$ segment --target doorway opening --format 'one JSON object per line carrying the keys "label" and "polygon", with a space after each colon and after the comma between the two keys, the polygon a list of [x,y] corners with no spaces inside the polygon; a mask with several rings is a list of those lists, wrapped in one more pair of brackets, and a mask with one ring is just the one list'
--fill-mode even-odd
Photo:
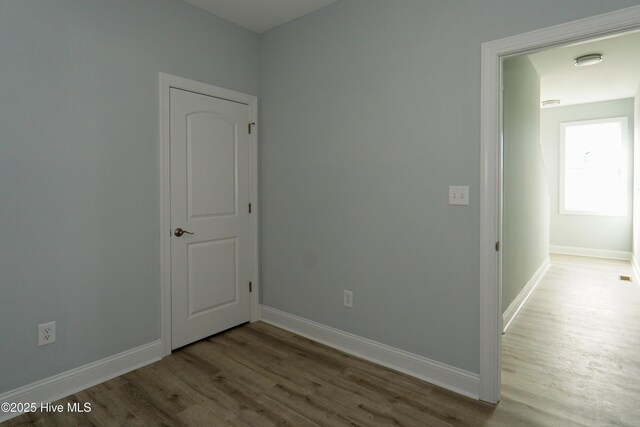
{"label": "doorway opening", "polygon": [[482,164],[481,185],[481,275],[480,308],[480,399],[495,403],[500,400],[501,366],[502,299],[501,274],[503,266],[500,253],[494,249],[500,246],[495,244],[502,241],[501,213],[503,208],[502,189],[502,119],[503,105],[501,97],[502,76],[502,66],[505,60],[523,54],[529,54],[553,47],[574,44],[638,30],[640,26],[640,7],[634,7],[496,41],[482,44],[482,127],[481,160]]}
{"label": "doorway opening", "polygon": [[[502,64],[503,154],[501,232],[503,332],[507,329],[549,267],[549,254],[584,256],[631,261],[633,220],[633,130],[635,121],[634,104],[640,95],[640,60],[628,59],[640,57],[640,33],[632,32],[548,49],[530,54],[526,53],[505,59]],[[589,67],[575,65],[577,59],[589,56],[600,59]]]}
{"label": "doorway opening", "polygon": [[[618,324],[630,331],[640,320],[629,307],[640,302],[640,289],[622,287],[618,276],[631,273],[632,233],[632,197],[633,145],[627,135],[633,135],[634,101],[640,94],[640,63],[635,67],[629,57],[640,56],[640,36],[634,32],[513,57],[503,60],[503,166],[502,253],[502,307],[505,336],[502,341],[502,381],[504,401],[518,400],[531,405],[551,396],[559,405],[555,416],[587,423],[593,415],[587,407],[577,411],[584,403],[571,403],[571,395],[605,393],[613,401],[612,408],[632,396],[639,397],[620,382],[610,388],[615,372],[636,365],[636,356],[626,350],[633,347],[633,333],[620,337]],[[574,59],[595,51],[603,60],[589,68],[574,66]],[[602,409],[599,416],[608,423],[617,420],[624,411]],[[556,99],[555,106],[545,106],[545,99]],[[616,367],[607,363],[616,359]],[[562,410],[572,405],[574,410]]]}

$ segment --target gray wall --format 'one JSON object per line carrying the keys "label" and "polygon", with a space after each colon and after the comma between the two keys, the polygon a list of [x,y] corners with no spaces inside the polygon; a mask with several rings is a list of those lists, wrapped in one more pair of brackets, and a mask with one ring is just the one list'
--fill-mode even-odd
{"label": "gray wall", "polygon": [[[176,0],[122,0],[42,1],[1,0],[0,11],[0,219],[0,393],[158,339],[160,334],[158,115],[158,71],[163,71],[256,95],[258,90],[258,36]],[[57,320],[57,343],[37,348],[37,324]]]}
{"label": "gray wall", "polygon": [[[619,100],[541,109],[541,139],[549,180],[549,192],[551,199],[551,225],[550,240],[551,246],[568,246],[573,247],[631,252],[632,246],[632,203],[629,203],[628,211],[626,216],[564,215],[559,214],[559,157],[560,123],[565,122],[627,116],[629,125],[629,139],[633,134],[633,98]],[[630,139],[629,144],[629,198],[632,194],[633,166],[633,145]]]}
{"label": "gray wall", "polygon": [[502,264],[502,313],[506,310],[522,290],[549,255],[549,195],[540,140],[540,78],[530,60],[525,55],[504,61],[503,71],[504,149]]}
{"label": "gray wall", "polygon": [[[638,0],[457,0],[341,0],[319,11],[271,31],[261,36],[260,77],[261,107],[261,241],[262,301],[267,305],[474,372],[479,371],[479,341],[480,209],[478,196],[480,176],[480,43],[636,4]],[[470,207],[447,206],[447,185],[470,185]],[[354,309],[342,307],[342,289],[354,290]]]}
{"label": "gray wall", "polygon": [[[479,204],[480,42],[637,4],[638,0],[488,0],[432,1],[345,0],[261,36],[262,46],[258,71],[258,37],[177,0],[0,0],[0,246],[0,393],[159,338],[159,239],[157,107],[157,71],[162,71],[257,95],[259,72],[262,77],[261,157],[263,298],[267,304],[476,372],[478,367]],[[471,206],[458,209],[446,206],[448,184],[471,184]],[[58,343],[37,348],[37,324],[54,319],[58,322]],[[355,308],[348,312],[341,304],[342,288],[355,289]]]}

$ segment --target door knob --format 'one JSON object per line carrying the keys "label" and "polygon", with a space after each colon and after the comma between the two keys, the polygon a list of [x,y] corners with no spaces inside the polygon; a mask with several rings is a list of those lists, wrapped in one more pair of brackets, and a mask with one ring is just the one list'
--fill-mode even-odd
{"label": "door knob", "polygon": [[181,228],[176,228],[174,232],[174,234],[176,237],[180,237],[184,234],[188,234],[193,235],[194,233],[184,230]]}

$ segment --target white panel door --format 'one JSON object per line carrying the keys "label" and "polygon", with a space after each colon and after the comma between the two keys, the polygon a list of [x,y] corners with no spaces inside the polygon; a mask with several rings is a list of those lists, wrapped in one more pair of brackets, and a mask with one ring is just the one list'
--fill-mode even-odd
{"label": "white panel door", "polygon": [[249,257],[249,143],[248,124],[250,120],[249,105],[173,88],[170,90],[171,238],[171,267],[172,349],[177,348],[250,320],[249,283],[250,272]]}

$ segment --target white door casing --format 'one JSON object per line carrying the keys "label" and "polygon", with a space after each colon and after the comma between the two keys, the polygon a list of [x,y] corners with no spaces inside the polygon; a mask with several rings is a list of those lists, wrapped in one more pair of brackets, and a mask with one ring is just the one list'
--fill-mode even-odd
{"label": "white door casing", "polygon": [[[257,155],[255,122],[257,101],[255,97],[160,73],[161,115],[161,164],[162,334],[164,355],[173,349],[245,322],[257,320],[257,250],[256,185]],[[174,235],[178,228],[186,231],[180,236]],[[249,292],[250,281],[253,292]]]}
{"label": "white door casing", "polygon": [[501,72],[503,59],[514,55],[530,53],[543,49],[634,30],[640,29],[640,5],[628,8],[493,41],[482,44],[481,101],[481,228],[480,251],[481,258],[480,293],[480,399],[494,404],[500,400],[500,374],[501,300],[501,255],[495,251],[495,243],[501,239],[502,192],[502,166],[501,159],[502,149]]}

